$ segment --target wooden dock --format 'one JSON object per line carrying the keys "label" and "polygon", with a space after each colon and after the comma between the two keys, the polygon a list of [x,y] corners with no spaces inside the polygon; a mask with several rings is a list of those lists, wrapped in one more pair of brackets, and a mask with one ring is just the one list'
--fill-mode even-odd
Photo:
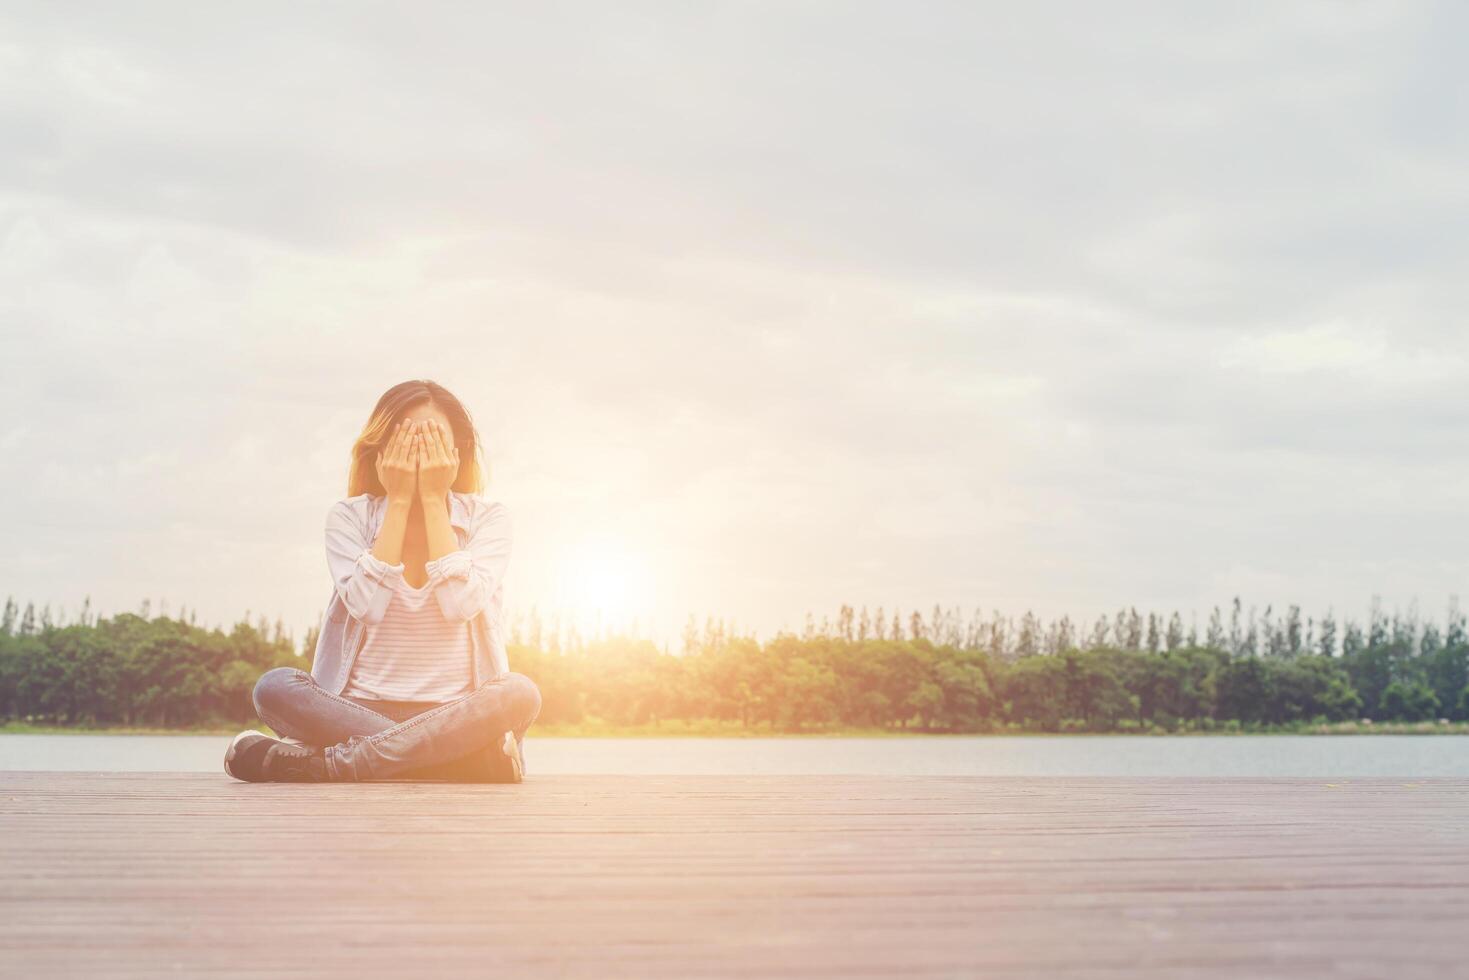
{"label": "wooden dock", "polygon": [[969,976],[1004,977],[1436,977],[1469,975],[1469,781],[778,777],[532,777],[521,786],[388,783],[357,785],[249,785],[219,775],[0,773],[0,972],[6,976],[497,977]]}

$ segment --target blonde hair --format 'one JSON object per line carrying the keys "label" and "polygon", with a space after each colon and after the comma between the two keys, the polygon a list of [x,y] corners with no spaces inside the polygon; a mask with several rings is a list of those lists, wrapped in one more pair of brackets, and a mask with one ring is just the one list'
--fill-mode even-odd
{"label": "blonde hair", "polygon": [[387,442],[395,424],[413,408],[429,401],[449,418],[454,443],[459,449],[461,464],[450,489],[457,492],[480,493],[487,481],[480,461],[483,454],[477,431],[468,412],[458,398],[441,385],[429,380],[409,380],[393,386],[380,397],[361,433],[352,446],[347,491],[347,497],[368,493],[379,497],[386,492],[376,472],[376,455]]}

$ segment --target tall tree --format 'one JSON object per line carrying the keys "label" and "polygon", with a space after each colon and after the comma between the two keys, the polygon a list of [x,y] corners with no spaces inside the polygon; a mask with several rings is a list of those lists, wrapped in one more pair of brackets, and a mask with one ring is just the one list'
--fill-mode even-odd
{"label": "tall tree", "polygon": [[1165,649],[1170,651],[1179,649],[1184,646],[1184,629],[1182,617],[1179,612],[1174,611],[1169,618],[1165,636]]}
{"label": "tall tree", "polygon": [[1125,645],[1127,649],[1136,651],[1141,649],[1144,637],[1144,627],[1142,618],[1136,607],[1131,607],[1128,612],[1126,627]]}
{"label": "tall tree", "polygon": [[1320,634],[1318,645],[1319,653],[1323,656],[1330,658],[1336,656],[1337,625],[1333,610],[1329,609],[1326,615],[1321,621]]}
{"label": "tall tree", "polygon": [[1232,656],[1238,657],[1244,654],[1244,634],[1242,629],[1241,616],[1242,611],[1241,600],[1239,596],[1235,596],[1232,602],[1229,635],[1229,650]]}
{"label": "tall tree", "polygon": [[1291,658],[1299,656],[1302,651],[1304,641],[1301,618],[1301,608],[1297,605],[1293,604],[1288,607],[1284,628],[1284,654]]}
{"label": "tall tree", "polygon": [[1216,605],[1212,610],[1209,620],[1205,640],[1205,646],[1212,649],[1225,649],[1226,635],[1224,630],[1220,608]]}

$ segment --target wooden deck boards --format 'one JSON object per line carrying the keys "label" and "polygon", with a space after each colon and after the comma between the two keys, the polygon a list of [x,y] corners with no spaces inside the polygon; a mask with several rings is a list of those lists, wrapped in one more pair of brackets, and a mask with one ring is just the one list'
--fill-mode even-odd
{"label": "wooden deck boards", "polygon": [[583,976],[1396,977],[1469,975],[1469,780],[881,778],[859,777],[533,777],[521,786],[397,783],[317,786],[240,784],[222,775],[0,773],[0,974],[22,976]]}

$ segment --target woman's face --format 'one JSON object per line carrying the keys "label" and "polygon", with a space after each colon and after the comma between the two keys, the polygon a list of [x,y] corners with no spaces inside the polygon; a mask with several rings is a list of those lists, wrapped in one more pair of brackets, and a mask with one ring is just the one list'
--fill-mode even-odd
{"label": "woman's face", "polygon": [[438,422],[449,437],[451,448],[454,444],[454,433],[448,416],[437,406],[431,402],[425,402],[412,406],[402,414],[401,420],[406,422],[430,420]]}

